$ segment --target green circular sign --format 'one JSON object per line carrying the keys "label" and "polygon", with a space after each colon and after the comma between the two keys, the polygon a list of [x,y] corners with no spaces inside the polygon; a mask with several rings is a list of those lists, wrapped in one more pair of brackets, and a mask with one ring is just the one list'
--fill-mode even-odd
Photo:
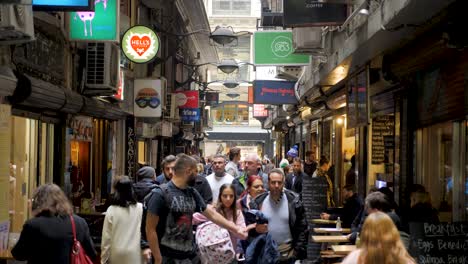
{"label": "green circular sign", "polygon": [[281,58],[284,58],[288,56],[293,52],[292,41],[290,38],[283,36],[277,36],[273,41],[271,45],[271,49],[274,55]]}
{"label": "green circular sign", "polygon": [[151,29],[145,26],[134,26],[126,31],[122,38],[121,45],[122,50],[125,56],[131,61],[135,63],[146,63],[154,59],[157,54],[160,47],[160,42],[159,38],[155,32]]}

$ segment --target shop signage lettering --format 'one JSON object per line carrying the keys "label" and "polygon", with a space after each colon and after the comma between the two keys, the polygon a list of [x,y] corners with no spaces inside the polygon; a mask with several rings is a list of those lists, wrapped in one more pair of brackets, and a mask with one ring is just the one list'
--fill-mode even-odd
{"label": "shop signage lettering", "polygon": [[256,80],[254,83],[254,104],[273,104],[277,105],[284,104],[296,104],[297,100],[294,89],[295,82],[287,81],[275,81]]}
{"label": "shop signage lettering", "polygon": [[118,1],[114,0],[94,0],[94,12],[84,11],[86,12],[71,12],[69,21],[70,29],[70,40],[79,41],[118,41],[119,32],[118,34],[119,27],[118,18]]}
{"label": "shop signage lettering", "polygon": [[132,175],[135,175],[135,158],[136,160],[135,151],[135,140],[134,123],[134,119],[132,116],[128,116],[126,120],[126,134],[127,139],[126,150],[126,171],[128,176],[132,177]]}
{"label": "shop signage lettering", "polygon": [[302,27],[333,26],[342,25],[347,18],[347,4],[339,3],[329,3],[319,2],[316,0],[289,0],[284,2],[284,23],[286,27]]}
{"label": "shop signage lettering", "polygon": [[214,106],[219,104],[219,93],[217,92],[207,92],[206,91],[205,96],[206,105],[210,106]]}
{"label": "shop signage lettering", "polygon": [[310,55],[294,54],[292,35],[292,31],[258,31],[254,33],[254,64],[258,66],[295,66],[308,65],[310,62]]}
{"label": "shop signage lettering", "polygon": [[186,122],[199,121],[200,119],[200,109],[198,108],[196,109],[181,109],[180,111],[181,120]]}
{"label": "shop signage lettering", "polygon": [[268,111],[269,110],[265,109],[265,105],[261,104],[254,104],[253,107],[253,117],[256,118],[268,117]]}
{"label": "shop signage lettering", "polygon": [[180,92],[176,92],[176,98],[177,106],[181,109],[191,109],[198,108],[199,106],[199,92],[197,91],[178,91]]}
{"label": "shop signage lettering", "polygon": [[122,38],[122,50],[125,56],[131,61],[137,63],[146,63],[154,59],[159,51],[160,45],[160,41],[158,35],[151,29],[145,26],[134,26],[126,31]]}

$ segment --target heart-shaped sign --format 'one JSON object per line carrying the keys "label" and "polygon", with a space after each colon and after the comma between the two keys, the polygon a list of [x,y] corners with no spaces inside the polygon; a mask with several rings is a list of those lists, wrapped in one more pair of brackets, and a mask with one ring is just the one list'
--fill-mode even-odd
{"label": "heart-shaped sign", "polygon": [[145,36],[141,37],[137,36],[133,36],[130,41],[131,46],[136,53],[140,56],[141,56],[150,48],[151,44],[151,40],[149,36]]}

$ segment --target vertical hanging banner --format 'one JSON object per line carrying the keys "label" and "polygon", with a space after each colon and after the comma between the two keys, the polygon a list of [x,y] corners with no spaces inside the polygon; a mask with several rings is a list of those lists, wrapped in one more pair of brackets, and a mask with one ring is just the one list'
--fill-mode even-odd
{"label": "vertical hanging banner", "polygon": [[[10,166],[9,162],[11,143],[11,105],[0,104],[0,170],[0,222],[9,221],[9,209],[10,181],[10,177],[13,177],[10,174]],[[4,222],[3,225],[7,225]]]}
{"label": "vertical hanging banner", "polygon": [[134,82],[134,96],[135,100],[134,109],[134,117],[161,117],[162,113],[162,107],[161,105],[164,100],[161,97],[162,85],[162,81],[159,79],[136,79]]}
{"label": "vertical hanging banner", "polygon": [[119,41],[119,19],[118,15],[119,7],[119,0],[94,0],[94,12],[84,11],[70,13],[69,26],[70,40],[77,41]]}

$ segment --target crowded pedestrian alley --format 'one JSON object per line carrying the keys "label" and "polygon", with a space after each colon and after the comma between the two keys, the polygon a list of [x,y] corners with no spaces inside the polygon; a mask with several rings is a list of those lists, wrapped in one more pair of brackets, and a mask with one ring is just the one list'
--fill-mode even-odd
{"label": "crowded pedestrian alley", "polygon": [[468,2],[461,0],[63,0],[0,0],[0,264],[339,264],[468,264],[468,43],[465,18]]}

